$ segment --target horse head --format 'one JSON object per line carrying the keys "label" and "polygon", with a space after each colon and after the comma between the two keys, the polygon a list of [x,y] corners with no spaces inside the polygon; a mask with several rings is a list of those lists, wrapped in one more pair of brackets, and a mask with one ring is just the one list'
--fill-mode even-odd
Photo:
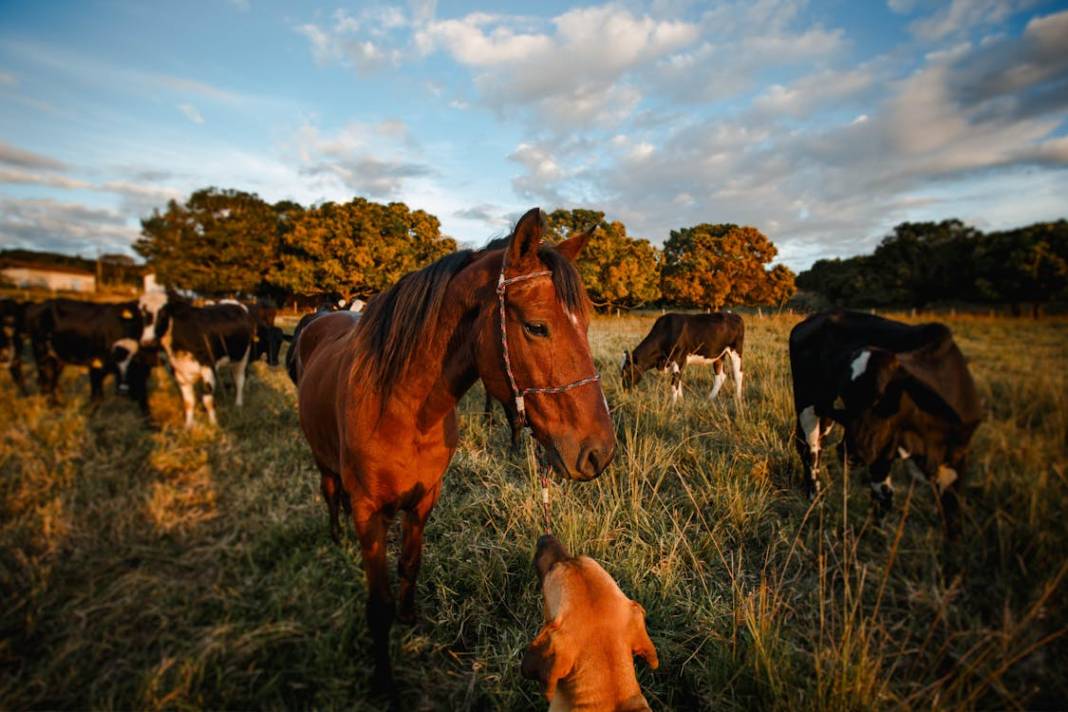
{"label": "horse head", "polygon": [[588,332],[590,306],[574,262],[593,232],[575,235],[553,247],[543,242],[548,229],[543,211],[534,208],[521,218],[497,263],[500,273],[491,308],[484,310],[480,325],[476,366],[488,392],[496,399],[514,405],[559,474],[574,480],[589,480],[601,474],[615,454],[615,432],[589,347]]}

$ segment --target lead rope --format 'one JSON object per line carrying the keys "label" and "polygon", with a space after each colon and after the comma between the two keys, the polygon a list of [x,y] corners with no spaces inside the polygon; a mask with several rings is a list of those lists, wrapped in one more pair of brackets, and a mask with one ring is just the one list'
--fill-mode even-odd
{"label": "lead rope", "polygon": [[[542,393],[547,394],[560,393],[599,381],[599,376],[595,371],[593,375],[562,386],[519,388],[513,372],[509,353],[506,322],[505,292],[508,285],[534,278],[553,275],[551,271],[545,270],[529,273],[506,279],[505,274],[507,263],[507,247],[504,253],[496,291],[498,296],[503,360],[506,374],[513,394],[516,411],[516,424],[521,430],[529,427],[526,417],[525,404],[525,395],[532,393]],[[545,534],[551,534],[551,513],[549,491],[549,465],[547,461],[543,467],[539,467],[535,456],[535,468],[540,470],[541,498]]]}

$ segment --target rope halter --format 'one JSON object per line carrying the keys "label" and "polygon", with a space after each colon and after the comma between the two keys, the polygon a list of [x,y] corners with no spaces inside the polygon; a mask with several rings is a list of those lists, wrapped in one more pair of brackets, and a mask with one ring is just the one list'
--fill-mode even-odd
{"label": "rope halter", "polygon": [[[520,428],[530,427],[526,417],[525,398],[528,394],[559,394],[583,386],[599,382],[599,375],[596,371],[591,375],[561,386],[530,387],[520,388],[515,377],[511,362],[507,335],[506,304],[505,296],[507,287],[516,283],[542,277],[551,277],[551,270],[543,270],[520,275],[510,278],[504,277],[507,266],[508,247],[505,247],[502,263],[496,290],[498,298],[501,339],[504,368],[512,391],[517,421],[516,425]],[[550,532],[549,486],[548,472],[549,465],[546,465],[545,472],[540,475],[541,485],[541,497],[543,508],[546,534]]]}

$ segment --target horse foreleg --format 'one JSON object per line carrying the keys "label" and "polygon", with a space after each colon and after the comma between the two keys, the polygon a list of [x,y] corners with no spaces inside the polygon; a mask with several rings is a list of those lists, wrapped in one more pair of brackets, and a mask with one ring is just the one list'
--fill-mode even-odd
{"label": "horse foreleg", "polygon": [[389,639],[394,613],[394,603],[390,589],[387,562],[386,538],[388,519],[381,511],[369,512],[358,507],[352,516],[361,547],[362,561],[368,587],[368,597],[366,607],[366,617],[372,640],[372,650],[375,663],[372,685],[376,693],[392,693],[394,689],[393,679],[389,655]]}
{"label": "horse foreleg", "polygon": [[415,509],[407,512],[403,524],[402,550],[398,560],[399,590],[398,596],[399,600],[398,620],[406,624],[413,624],[416,619],[416,608],[415,599],[416,583],[421,563],[424,525],[440,493],[440,484],[432,489],[419,503]]}

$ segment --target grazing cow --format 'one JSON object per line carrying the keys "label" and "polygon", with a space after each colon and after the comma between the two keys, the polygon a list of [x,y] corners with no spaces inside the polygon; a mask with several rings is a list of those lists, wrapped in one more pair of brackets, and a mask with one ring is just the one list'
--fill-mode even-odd
{"label": "grazing cow", "polygon": [[836,421],[845,427],[844,453],[851,460],[867,466],[877,516],[882,516],[892,505],[891,465],[899,457],[905,460],[912,475],[932,479],[938,491],[947,534],[953,538],[958,527],[958,492],[969,442],[982,417],[978,396],[968,367],[947,326],[939,323],[910,325],[867,314],[838,310],[814,315],[794,327],[790,336],[790,355],[796,416],[795,443],[803,463],[805,492],[813,498],[819,490],[820,441]]}
{"label": "grazing cow", "polygon": [[58,382],[63,367],[69,364],[89,367],[92,401],[101,398],[103,381],[108,373],[115,373],[119,391],[128,393],[139,405],[143,413],[148,414],[147,381],[150,369],[142,357],[138,341],[141,325],[136,302],[109,304],[60,299],[54,299],[30,306],[26,312],[26,327],[31,339],[41,392],[48,395],[50,402],[56,403]]}
{"label": "grazing cow", "polygon": [[21,396],[27,394],[23,379],[21,366],[22,362],[23,338],[25,331],[25,315],[28,304],[5,298],[0,300],[0,365],[6,366]]}
{"label": "grazing cow", "polygon": [[186,302],[169,298],[167,294],[157,292],[141,295],[140,307],[144,322],[141,343],[145,345],[158,343],[163,347],[183,397],[186,427],[192,427],[195,402],[195,387],[198,381],[204,381],[203,404],[213,425],[217,423],[214,402],[216,367],[231,364],[236,393],[236,406],[242,406],[246,369],[252,350],[255,325],[246,308],[239,304],[225,303],[204,307],[195,307]]}
{"label": "grazing cow", "polygon": [[744,324],[740,316],[729,312],[718,312],[709,314],[690,314],[668,313],[658,318],[649,333],[633,351],[625,351],[621,366],[621,374],[624,387],[631,388],[639,382],[643,373],[654,367],[672,374],[672,403],[682,397],[682,372],[687,364],[711,364],[715,370],[714,384],[708,398],[715,399],[726,379],[723,360],[725,356],[730,360],[735,388],[735,399],[741,404],[743,374],[742,359],[744,344]]}
{"label": "grazing cow", "polygon": [[[291,337],[285,334],[282,329],[274,325],[278,309],[261,303],[242,304],[252,318],[255,328],[251,361],[257,361],[266,356],[267,364],[273,367],[279,365],[279,356],[282,343],[291,341]],[[237,303],[225,299],[222,303]]]}

